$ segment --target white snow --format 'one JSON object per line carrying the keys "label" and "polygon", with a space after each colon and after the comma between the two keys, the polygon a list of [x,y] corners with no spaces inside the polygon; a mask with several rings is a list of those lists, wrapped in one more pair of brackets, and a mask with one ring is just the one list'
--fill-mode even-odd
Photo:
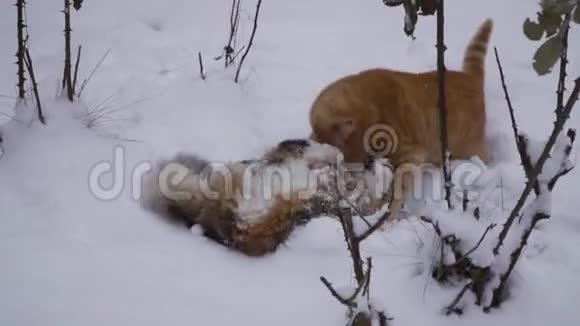
{"label": "white snow", "polygon": [[[238,84],[233,83],[234,69],[223,70],[223,61],[213,61],[227,41],[230,2],[212,0],[126,1],[85,1],[81,11],[72,13],[73,47],[83,46],[79,77],[83,81],[106,52],[111,50],[84,90],[81,102],[72,105],[54,97],[63,68],[62,1],[29,0],[27,13],[30,36],[30,47],[48,125],[40,125],[31,110],[14,109],[16,24],[13,1],[0,2],[0,120],[4,153],[0,158],[0,325],[329,325],[343,325],[345,311],[318,280],[321,275],[336,284],[352,284],[352,267],[338,222],[323,217],[297,229],[275,254],[259,259],[248,258],[204,238],[199,232],[177,229],[143,209],[134,198],[142,172],[159,159],[181,152],[197,153],[215,163],[254,158],[282,140],[309,136],[308,108],[318,91],[332,80],[352,72],[378,66],[409,71],[435,69],[435,18],[419,17],[414,41],[404,35],[402,9],[385,7],[381,1],[263,0],[258,31]],[[442,316],[441,309],[452,301],[459,289],[439,286],[429,276],[437,246],[432,229],[413,216],[369,237],[363,244],[363,254],[373,256],[371,296],[381,304],[396,325],[578,325],[580,261],[579,170],[575,169],[558,183],[552,198],[552,218],[535,229],[514,274],[510,300],[490,314],[468,308],[461,318]],[[540,44],[526,39],[520,29],[525,17],[534,17],[539,7],[534,0],[447,0],[446,5],[446,61],[448,68],[460,68],[465,46],[479,24],[491,16],[495,22],[492,44],[500,51],[520,129],[536,140],[545,140],[552,127],[557,75],[537,77],[531,66],[534,51]],[[477,199],[482,205],[481,227],[505,217],[523,188],[524,181],[492,52],[487,59],[486,96],[492,157],[499,162],[474,181],[474,188],[487,190]],[[570,78],[580,75],[580,27],[572,24],[568,71]],[[249,39],[255,1],[244,1],[238,45]],[[449,223],[476,235],[465,215],[447,216]],[[200,80],[196,53],[203,55],[207,80]],[[566,127],[579,127],[580,117],[575,109]]]}

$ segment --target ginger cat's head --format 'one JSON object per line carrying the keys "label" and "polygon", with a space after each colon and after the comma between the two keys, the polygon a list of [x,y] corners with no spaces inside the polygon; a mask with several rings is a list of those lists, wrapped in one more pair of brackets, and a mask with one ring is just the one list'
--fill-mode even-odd
{"label": "ginger cat's head", "polygon": [[348,76],[346,78],[332,85],[315,100],[310,112],[310,123],[312,128],[311,139],[319,143],[329,144],[339,149],[343,155],[344,162],[349,163],[367,163],[369,160],[369,153],[365,150],[364,141],[364,135],[366,130],[378,121],[376,112],[367,103],[365,98],[358,95],[351,87],[353,83]]}
{"label": "ginger cat's head", "polygon": [[[368,161],[368,155],[364,149],[363,143],[363,136],[359,131],[364,129],[359,126],[360,122],[351,117],[327,117],[327,119],[322,119],[325,123],[317,127],[313,128],[310,138],[318,143],[329,144],[339,149],[343,155],[345,163],[363,163]],[[322,121],[319,118],[317,121]]]}

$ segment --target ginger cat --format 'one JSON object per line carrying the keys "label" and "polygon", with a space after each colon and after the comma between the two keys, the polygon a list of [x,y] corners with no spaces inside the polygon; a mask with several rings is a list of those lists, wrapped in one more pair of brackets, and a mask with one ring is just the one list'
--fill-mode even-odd
{"label": "ginger cat", "polygon": [[[310,112],[311,138],[316,141],[333,145],[340,149],[344,156],[345,162],[360,163],[366,162],[375,152],[367,150],[381,140],[365,133],[380,124],[388,126],[391,138],[388,152],[378,155],[390,159],[395,171],[394,184],[390,207],[392,220],[398,217],[399,211],[413,184],[413,173],[403,167],[411,164],[415,166],[427,163],[441,166],[441,152],[438,105],[438,79],[436,71],[417,73],[402,72],[384,69],[372,69],[341,78],[323,89],[313,103]],[[486,115],[484,97],[484,82],[486,53],[493,26],[492,20],[488,19],[479,28],[471,40],[465,52],[462,71],[446,71],[446,98],[449,151],[452,159],[467,159],[476,156],[488,164],[488,150],[485,138]]]}

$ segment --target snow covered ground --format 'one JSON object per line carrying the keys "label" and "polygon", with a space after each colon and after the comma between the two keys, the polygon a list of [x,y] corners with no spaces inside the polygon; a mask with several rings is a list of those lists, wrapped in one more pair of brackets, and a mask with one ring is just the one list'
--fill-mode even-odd
{"label": "snow covered ground", "polygon": [[[13,98],[0,97],[0,120],[5,152],[0,159],[0,325],[339,325],[344,321],[344,310],[318,281],[322,274],[337,285],[351,282],[351,267],[339,225],[331,219],[318,219],[296,231],[286,245],[269,257],[253,260],[218,246],[194,232],[172,228],[141,208],[133,196],[132,179],[147,163],[180,150],[196,152],[214,161],[245,159],[259,154],[282,139],[306,136],[309,131],[307,112],[314,95],[327,83],[340,76],[367,68],[380,66],[411,71],[435,69],[435,19],[421,17],[414,42],[403,35],[401,8],[389,9],[377,0],[354,1],[264,0],[255,43],[243,70],[241,84],[233,84],[234,69],[223,70],[223,61],[212,61],[226,42],[230,2],[225,0],[117,1],[111,0],[85,1],[82,11],[73,13],[73,46],[84,45],[79,78],[84,79],[103,55],[111,50],[83,93],[82,104],[70,105],[54,97],[62,69],[62,1],[28,0],[28,20],[31,50],[48,125],[31,122],[29,111],[12,112]],[[580,169],[576,169],[557,184],[554,201],[554,216],[534,234],[514,277],[513,299],[488,316],[473,307],[462,318],[441,316],[441,309],[452,300],[458,289],[441,288],[429,278],[433,233],[415,219],[404,221],[385,232],[374,234],[364,245],[364,254],[374,256],[372,294],[382,302],[396,325],[574,325],[579,323],[580,223]],[[496,20],[492,43],[500,49],[520,127],[536,138],[544,138],[552,126],[556,74],[537,78],[530,65],[536,44],[525,39],[520,27],[524,19],[536,15],[536,0],[447,0],[446,5],[447,67],[459,68],[465,46],[479,24],[488,16]],[[495,170],[503,186],[503,202],[494,197],[496,219],[517,198],[523,183],[493,56],[489,54],[486,86],[490,134],[496,157],[502,161]],[[11,1],[2,1],[0,8],[0,95],[15,95],[15,10]],[[113,174],[120,187],[104,192],[111,200],[98,199],[91,184],[91,171],[113,161],[116,150],[123,168],[105,176],[102,187],[109,188]],[[576,24],[571,31],[569,76],[580,75],[580,30]],[[250,33],[255,1],[244,1],[239,42],[245,42]],[[199,79],[197,53],[204,55],[207,80]],[[574,112],[567,126],[580,127],[580,115]],[[17,122],[5,117],[16,114]]]}

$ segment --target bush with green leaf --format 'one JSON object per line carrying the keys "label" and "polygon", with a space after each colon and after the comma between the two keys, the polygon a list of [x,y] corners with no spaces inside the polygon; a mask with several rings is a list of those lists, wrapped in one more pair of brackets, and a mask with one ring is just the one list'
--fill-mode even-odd
{"label": "bush with green leaf", "polygon": [[543,0],[540,2],[541,10],[537,14],[537,18],[535,22],[528,18],[523,22],[523,31],[526,37],[533,41],[539,41],[544,39],[544,41],[534,54],[533,61],[533,66],[536,72],[540,75],[544,75],[550,73],[554,65],[558,62],[563,44],[562,39],[567,32],[570,22],[574,22],[580,25],[580,0]]}

